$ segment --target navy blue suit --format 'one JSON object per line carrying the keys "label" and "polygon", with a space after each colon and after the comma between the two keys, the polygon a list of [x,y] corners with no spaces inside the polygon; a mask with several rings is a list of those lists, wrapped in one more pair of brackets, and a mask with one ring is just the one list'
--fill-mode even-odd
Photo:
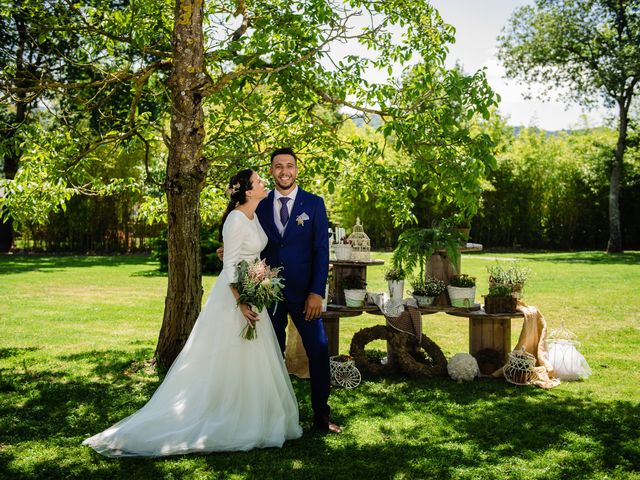
{"label": "navy blue suit", "polygon": [[325,417],[329,415],[328,401],[330,386],[330,379],[328,349],[328,341],[321,318],[309,321],[305,320],[303,311],[305,301],[310,293],[316,293],[324,298],[329,264],[328,222],[326,210],[323,199],[298,187],[298,190],[289,220],[282,236],[274,223],[274,195],[273,190],[259,205],[256,211],[261,225],[268,237],[268,243],[261,255],[271,267],[281,267],[285,285],[284,290],[285,300],[278,303],[276,310],[270,309],[269,312],[281,349],[284,353],[286,342],[287,313],[290,315],[300,335],[308,357],[311,381],[311,400],[315,417]]}

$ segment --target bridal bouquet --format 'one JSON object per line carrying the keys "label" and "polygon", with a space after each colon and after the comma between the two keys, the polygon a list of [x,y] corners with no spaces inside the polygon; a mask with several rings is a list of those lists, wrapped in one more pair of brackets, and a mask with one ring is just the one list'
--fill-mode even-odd
{"label": "bridal bouquet", "polygon": [[[237,282],[232,284],[238,291],[240,295],[237,301],[238,304],[245,303],[251,305],[253,310],[257,313],[270,306],[275,302],[283,299],[282,291],[284,287],[283,278],[279,276],[281,269],[280,267],[272,269],[264,261],[256,258],[251,264],[245,260],[240,261],[236,267],[237,277]],[[242,336],[246,339],[251,340],[256,338],[256,330],[255,325],[248,323],[242,332]]]}

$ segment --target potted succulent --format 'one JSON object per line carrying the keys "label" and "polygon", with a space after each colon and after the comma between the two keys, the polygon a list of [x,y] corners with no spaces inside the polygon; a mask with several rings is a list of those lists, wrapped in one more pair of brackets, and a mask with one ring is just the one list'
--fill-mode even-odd
{"label": "potted succulent", "polygon": [[343,261],[347,261],[351,259],[352,250],[352,246],[350,241],[347,237],[343,237],[338,243],[334,244],[334,249],[336,260]]}
{"label": "potted succulent", "polygon": [[345,302],[346,306],[350,307],[359,308],[363,307],[366,296],[366,281],[362,278],[356,275],[350,275],[343,278],[343,283]]}
{"label": "potted succulent", "polygon": [[451,278],[450,283],[447,287],[448,292],[452,306],[469,308],[475,305],[476,278],[465,274],[459,274],[461,275],[456,275]]}
{"label": "potted succulent", "polygon": [[419,307],[425,307],[433,304],[435,298],[441,294],[447,288],[444,282],[438,279],[431,277],[416,277],[410,281],[412,289],[412,295],[416,300]]}
{"label": "potted succulent", "polygon": [[392,300],[402,300],[403,297],[405,273],[403,269],[399,268],[393,267],[386,271],[384,278],[387,279],[390,296]]}

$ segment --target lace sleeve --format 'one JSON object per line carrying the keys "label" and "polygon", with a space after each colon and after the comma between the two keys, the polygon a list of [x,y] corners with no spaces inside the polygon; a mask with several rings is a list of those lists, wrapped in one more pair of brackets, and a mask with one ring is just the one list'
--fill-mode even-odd
{"label": "lace sleeve", "polygon": [[223,228],[223,243],[224,247],[223,262],[223,271],[231,284],[237,281],[236,265],[239,261],[241,251],[244,237],[245,230],[242,219],[232,211],[225,221]]}

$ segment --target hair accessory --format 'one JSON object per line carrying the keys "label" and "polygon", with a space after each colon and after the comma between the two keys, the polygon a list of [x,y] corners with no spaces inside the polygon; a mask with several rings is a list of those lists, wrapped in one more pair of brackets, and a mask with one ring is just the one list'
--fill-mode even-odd
{"label": "hair accessory", "polygon": [[227,188],[226,192],[227,196],[231,197],[233,194],[237,193],[240,189],[240,185],[239,183],[235,183],[235,184],[228,188]]}

